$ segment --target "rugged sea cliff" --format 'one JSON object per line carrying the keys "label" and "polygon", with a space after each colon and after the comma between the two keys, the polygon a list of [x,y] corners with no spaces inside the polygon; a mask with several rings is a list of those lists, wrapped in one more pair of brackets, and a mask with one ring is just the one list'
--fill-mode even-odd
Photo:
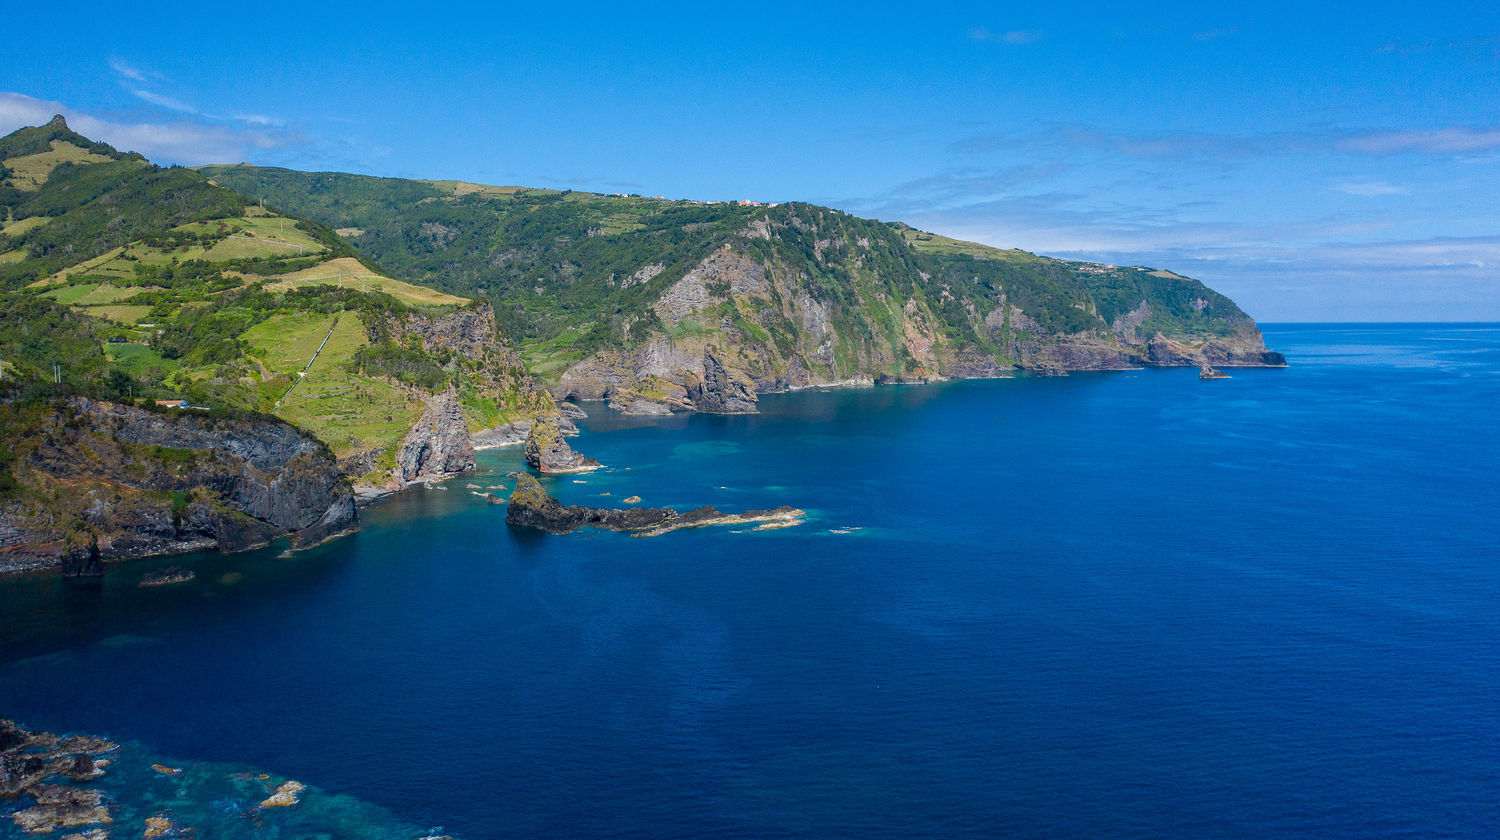
{"label": "rugged sea cliff", "polygon": [[300,546],[316,542],[354,526],[357,520],[351,489],[325,444],[287,423],[262,416],[226,417],[181,410],[152,410],[78,397],[50,406],[11,406],[5,419],[30,433],[11,437],[19,443],[12,457],[23,465],[19,486],[8,492],[0,509],[0,572],[62,565],[69,574],[98,574],[102,560],[210,549],[231,552],[262,546],[288,535]]}
{"label": "rugged sea cliff", "polygon": [[557,398],[602,399],[626,414],[652,414],[682,410],[728,414],[755,413],[758,395],[812,387],[889,384],[1152,367],[1283,366],[1285,357],[1267,349],[1258,326],[1229,300],[1192,279],[1153,269],[1067,262],[972,245],[970,252],[922,251],[890,227],[801,204],[756,218],[658,292],[640,319],[652,326],[638,339],[635,330],[567,367],[550,390]]}

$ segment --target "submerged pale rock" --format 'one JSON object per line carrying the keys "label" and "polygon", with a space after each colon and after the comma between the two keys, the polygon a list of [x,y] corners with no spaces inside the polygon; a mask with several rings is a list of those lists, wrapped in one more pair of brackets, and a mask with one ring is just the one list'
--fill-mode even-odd
{"label": "submerged pale rock", "polygon": [[290,780],[281,784],[272,795],[260,802],[261,807],[288,807],[298,804],[301,792],[306,789],[304,784]]}

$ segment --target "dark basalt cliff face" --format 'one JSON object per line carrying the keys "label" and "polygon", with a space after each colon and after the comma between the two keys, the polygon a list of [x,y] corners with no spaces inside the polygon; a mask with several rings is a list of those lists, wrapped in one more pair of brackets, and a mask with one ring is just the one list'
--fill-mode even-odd
{"label": "dark basalt cliff face", "polygon": [[475,469],[474,449],[463,412],[456,393],[450,390],[426,399],[428,408],[408,433],[397,453],[397,465],[393,477],[402,485],[444,477]]}
{"label": "dark basalt cliff face", "polygon": [[714,347],[705,348],[703,360],[703,372],[701,376],[690,374],[685,390],[694,410],[709,413],[729,414],[740,413],[753,413],[758,411],[755,385],[748,377],[726,366]]}
{"label": "dark basalt cliff face", "polygon": [[15,410],[15,419],[31,427],[17,458],[23,465],[20,484],[0,498],[0,572],[62,565],[73,574],[98,573],[100,561],[214,548],[227,553],[261,546],[290,534],[298,544],[311,544],[354,527],[356,519],[351,490],[326,446],[290,425],[268,417],[221,418],[184,411],[162,412],[77,397],[59,405]]}

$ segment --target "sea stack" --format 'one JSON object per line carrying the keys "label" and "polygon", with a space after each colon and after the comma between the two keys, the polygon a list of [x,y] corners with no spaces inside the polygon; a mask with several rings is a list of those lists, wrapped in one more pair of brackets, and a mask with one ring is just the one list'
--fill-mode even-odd
{"label": "sea stack", "polygon": [[598,461],[575,452],[563,437],[556,418],[539,417],[532,424],[525,443],[525,461],[532,467],[545,474],[577,473],[599,469],[602,465]]}
{"label": "sea stack", "polygon": [[1207,364],[1200,365],[1199,376],[1199,380],[1212,380],[1227,379],[1231,376]]}

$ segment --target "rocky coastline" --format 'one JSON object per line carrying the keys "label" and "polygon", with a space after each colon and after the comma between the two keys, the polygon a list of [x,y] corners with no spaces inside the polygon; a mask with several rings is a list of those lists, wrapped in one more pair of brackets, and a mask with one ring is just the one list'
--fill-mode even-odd
{"label": "rocky coastline", "polygon": [[617,350],[602,351],[570,367],[550,390],[557,400],[603,401],[613,410],[633,416],[663,416],[678,412],[725,414],[757,414],[760,395],[806,390],[926,384],[951,380],[1008,378],[1020,375],[1063,376],[1076,372],[1124,371],[1157,368],[1287,367],[1283,354],[1266,348],[1258,329],[1249,324],[1231,336],[1199,341],[1175,340],[1157,332],[1150,340],[1132,342],[1133,336],[1112,333],[1051,336],[1020,341],[1016,349],[1021,362],[1005,367],[988,360],[955,361],[949,366],[935,364],[916,373],[881,373],[823,376],[790,362],[786,377],[757,377],[752,372],[768,364],[764,348],[706,346],[700,351],[660,337],[628,353]]}
{"label": "rocky coastline", "polygon": [[[555,399],[603,400],[626,415],[662,415],[683,411],[722,414],[756,413],[760,395],[810,388],[928,383],[937,381],[1164,367],[1284,367],[1285,357],[1265,347],[1262,331],[1232,302],[1190,278],[1152,269],[1066,262],[991,250],[974,259],[941,257],[909,281],[887,289],[857,287],[852,294],[830,297],[808,287],[808,270],[794,253],[769,256],[753,240],[812,244],[813,263],[824,270],[835,263],[858,267],[876,254],[872,239],[848,234],[850,221],[809,207],[788,208],[705,255],[679,279],[656,291],[650,314],[661,329],[627,337],[570,364],[549,388]],[[1065,317],[1024,290],[1031,271],[1066,280],[1073,300]],[[1132,308],[1119,313],[1121,295],[1131,295]]]}
{"label": "rocky coastline", "polygon": [[[398,482],[374,486],[350,484],[346,470],[313,437],[271,417],[236,420],[155,411],[82,398],[68,400],[72,421],[58,423],[31,454],[42,475],[79,486],[70,523],[57,527],[58,516],[14,502],[0,509],[0,574],[54,568],[74,577],[102,576],[104,563],[131,558],[213,550],[227,553],[263,547],[278,538],[291,537],[295,548],[307,548],[358,529],[357,508],[410,486],[429,486],[474,471],[478,449],[523,445],[526,464],[541,474],[572,474],[602,469],[600,462],[575,451],[566,439],[580,433],[573,419],[589,416],[579,405],[548,400],[555,412],[470,433],[454,393],[433,395],[427,411],[407,435],[397,456]],[[687,527],[795,522],[802,513],[790,507],[728,515],[710,507],[683,512],[667,509],[565,507],[550,498],[530,476],[510,498],[509,522],[557,534],[593,527],[652,536]],[[755,393],[710,353],[706,376],[686,391],[731,414],[756,411]],[[1200,367],[1200,380],[1226,379],[1229,375],[1158,335],[1152,340],[1155,367]],[[785,391],[929,384],[948,378],[880,376],[787,387]],[[159,458],[166,449],[178,464],[123,468],[130,463],[149,461],[140,446]],[[94,466],[86,470],[65,454],[81,446],[106,456],[87,459]],[[1245,359],[1223,349],[1211,354],[1229,368]],[[1034,369],[1021,374],[1064,374],[1062,370]]]}

